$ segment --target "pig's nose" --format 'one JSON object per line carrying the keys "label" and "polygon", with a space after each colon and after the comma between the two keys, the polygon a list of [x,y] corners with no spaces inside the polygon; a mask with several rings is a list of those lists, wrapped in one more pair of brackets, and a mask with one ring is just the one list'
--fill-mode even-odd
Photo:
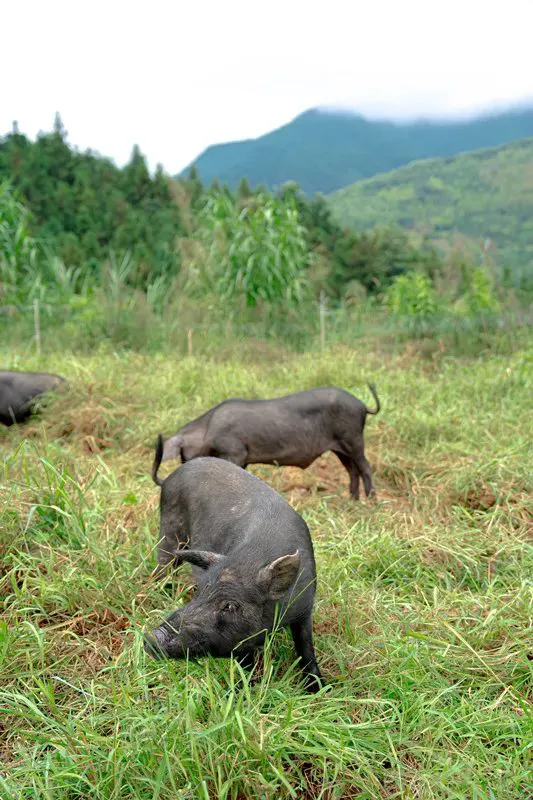
{"label": "pig's nose", "polygon": [[143,636],[145,652],[153,658],[160,659],[165,656],[164,646],[165,640],[163,634],[159,631],[154,631],[153,634],[144,633]]}

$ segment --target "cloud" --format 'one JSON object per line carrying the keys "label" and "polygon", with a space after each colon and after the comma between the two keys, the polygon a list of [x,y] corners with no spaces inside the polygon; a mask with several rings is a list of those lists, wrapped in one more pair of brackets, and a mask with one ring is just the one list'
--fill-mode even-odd
{"label": "cloud", "polygon": [[7,131],[16,118],[22,131],[34,136],[40,128],[51,128],[55,111],[60,110],[71,142],[83,148],[91,147],[123,163],[137,142],[153,167],[159,160],[169,172],[176,172],[211,143],[255,136],[286,122],[308,107],[331,105],[352,108],[371,116],[403,118],[426,115],[457,115],[513,103],[533,95],[530,36],[533,22],[532,0],[506,0],[505,4],[490,4],[476,0],[451,0],[447,2],[331,0],[320,4],[291,0],[251,3],[240,0],[183,2],[64,1],[11,3],[2,12],[3,42],[0,57],[3,78],[0,130]]}

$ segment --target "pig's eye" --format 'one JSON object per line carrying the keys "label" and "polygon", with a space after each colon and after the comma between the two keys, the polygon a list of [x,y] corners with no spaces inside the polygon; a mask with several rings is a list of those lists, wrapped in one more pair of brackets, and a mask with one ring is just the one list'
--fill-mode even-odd
{"label": "pig's eye", "polygon": [[238,608],[237,604],[233,602],[227,602],[222,606],[221,611],[224,613],[232,614],[236,612]]}

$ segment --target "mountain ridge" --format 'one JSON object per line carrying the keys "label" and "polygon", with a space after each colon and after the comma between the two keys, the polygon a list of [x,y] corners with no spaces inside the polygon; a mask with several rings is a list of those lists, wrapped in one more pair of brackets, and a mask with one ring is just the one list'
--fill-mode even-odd
{"label": "mountain ridge", "polygon": [[244,176],[253,187],[262,184],[273,190],[287,181],[296,181],[307,195],[317,192],[326,194],[382,172],[390,171],[410,162],[433,157],[452,156],[459,153],[499,145],[533,136],[533,105],[527,104],[496,112],[488,112],[468,119],[442,120],[419,119],[415,121],[372,120],[357,112],[323,110],[319,108],[309,109],[283,125],[259,137],[210,145],[175,177],[184,177],[194,166],[203,182],[209,183],[215,179],[235,189]]}
{"label": "mountain ridge", "polygon": [[394,225],[424,233],[435,242],[447,240],[456,232],[476,241],[489,240],[496,264],[503,270],[509,270],[518,275],[533,277],[533,136],[518,141],[441,158],[431,158],[415,161],[388,172],[379,174],[336,191],[326,198],[334,219],[341,226],[365,231],[377,225]]}

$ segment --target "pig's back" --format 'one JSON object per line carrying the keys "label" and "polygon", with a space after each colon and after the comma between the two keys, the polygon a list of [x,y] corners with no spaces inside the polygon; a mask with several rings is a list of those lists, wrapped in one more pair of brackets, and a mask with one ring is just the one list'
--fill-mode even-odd
{"label": "pig's back", "polygon": [[179,514],[188,533],[191,548],[206,549],[227,553],[234,549],[249,545],[254,550],[259,549],[267,557],[287,553],[287,548],[312,550],[307,525],[282,496],[261,480],[243,469],[225,460],[211,457],[199,457],[183,464],[165,480],[162,489],[162,506],[171,505]]}

